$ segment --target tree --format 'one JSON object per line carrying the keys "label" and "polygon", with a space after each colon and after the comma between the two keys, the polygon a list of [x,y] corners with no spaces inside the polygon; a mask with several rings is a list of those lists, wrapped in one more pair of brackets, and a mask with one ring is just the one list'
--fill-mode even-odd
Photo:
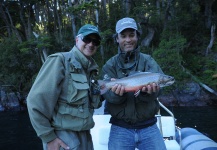
{"label": "tree", "polygon": [[[101,32],[102,39],[99,53],[94,56],[101,67],[106,60],[117,53],[117,46],[114,42],[115,24],[120,18],[127,17],[133,17],[138,23],[139,29],[141,33],[140,39],[141,45],[141,50],[155,57],[164,69],[164,71],[176,76],[179,70],[178,79],[181,81],[191,80],[188,77],[182,74],[182,67],[190,71],[190,73],[201,81],[209,86],[213,86],[217,84],[216,78],[212,78],[217,72],[217,52],[215,36],[216,32],[215,28],[217,9],[217,1],[213,0],[125,0],[37,0],[11,0],[9,1],[1,1],[0,6],[0,50],[4,55],[0,56],[1,74],[1,80],[16,83],[16,78],[22,79],[22,82],[27,83],[26,86],[30,86],[32,81],[36,75],[45,59],[49,54],[61,51],[69,51],[74,44],[75,37],[79,28],[86,23],[90,23],[98,26]],[[10,72],[13,72],[13,76],[9,76]]]}

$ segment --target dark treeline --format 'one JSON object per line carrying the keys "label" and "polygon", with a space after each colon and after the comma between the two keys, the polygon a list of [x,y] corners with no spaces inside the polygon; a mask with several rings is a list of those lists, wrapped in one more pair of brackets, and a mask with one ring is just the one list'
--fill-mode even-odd
{"label": "dark treeline", "polygon": [[188,82],[193,80],[204,84],[215,90],[217,89],[217,43],[215,39],[216,32],[215,27],[217,20],[217,1],[213,0],[100,0],[95,1],[87,0],[1,0],[0,5],[0,66],[1,70],[0,75],[0,85],[13,85],[19,91],[28,92],[42,64],[48,55],[57,52],[70,50],[74,44],[74,39],[79,28],[86,23],[90,23],[99,27],[103,37],[101,45],[95,58],[101,67],[106,60],[117,53],[117,45],[115,45],[113,38],[115,31],[115,25],[118,20],[123,17],[133,17],[138,23],[141,34],[140,40],[142,52],[152,55],[160,65],[165,73],[176,77],[176,86],[180,85],[184,82]]}

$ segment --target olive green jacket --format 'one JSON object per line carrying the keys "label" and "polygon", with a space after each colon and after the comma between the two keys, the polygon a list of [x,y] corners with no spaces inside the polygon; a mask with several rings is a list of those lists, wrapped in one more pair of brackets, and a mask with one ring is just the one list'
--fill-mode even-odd
{"label": "olive green jacket", "polygon": [[48,142],[56,138],[55,130],[69,130],[76,131],[89,130],[94,126],[93,115],[94,108],[97,108],[101,106],[100,96],[98,92],[93,93],[91,89],[95,87],[89,81],[93,81],[98,69],[97,65],[92,58],[87,59],[77,48],[75,45],[70,52],[58,53],[49,56],[46,60],[39,72],[37,77],[28,95],[27,100],[27,105],[30,119],[33,126],[37,134],[42,140],[44,142]]}
{"label": "olive green jacket", "polygon": [[[144,121],[150,118],[153,118],[159,109],[159,104],[157,100],[158,93],[149,94],[141,92],[136,98],[133,92],[126,93],[122,96],[120,96],[111,91],[107,91],[103,96],[107,103],[106,109],[113,117],[117,119],[121,119],[127,122],[134,123],[138,121]],[[139,48],[138,48],[130,52],[124,53],[119,50],[119,53],[108,60],[102,69],[102,75],[104,80],[109,80],[113,78],[119,79],[128,76],[132,72],[139,71],[146,72],[163,73],[161,69],[154,59],[149,55],[144,54],[140,52]]]}

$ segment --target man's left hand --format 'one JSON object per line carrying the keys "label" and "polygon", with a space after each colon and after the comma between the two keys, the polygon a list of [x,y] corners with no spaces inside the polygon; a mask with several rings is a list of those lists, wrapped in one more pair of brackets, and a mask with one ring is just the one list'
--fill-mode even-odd
{"label": "man's left hand", "polygon": [[151,94],[159,91],[160,89],[160,87],[155,83],[151,83],[153,84],[149,84],[143,87],[141,91],[144,92],[149,93],[147,94]]}

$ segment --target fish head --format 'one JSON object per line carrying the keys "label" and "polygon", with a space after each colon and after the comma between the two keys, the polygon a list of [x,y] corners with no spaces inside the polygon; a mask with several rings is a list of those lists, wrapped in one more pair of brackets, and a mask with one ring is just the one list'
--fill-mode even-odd
{"label": "fish head", "polygon": [[159,79],[159,83],[158,83],[160,87],[163,87],[172,85],[175,81],[174,77],[166,75],[161,75]]}

